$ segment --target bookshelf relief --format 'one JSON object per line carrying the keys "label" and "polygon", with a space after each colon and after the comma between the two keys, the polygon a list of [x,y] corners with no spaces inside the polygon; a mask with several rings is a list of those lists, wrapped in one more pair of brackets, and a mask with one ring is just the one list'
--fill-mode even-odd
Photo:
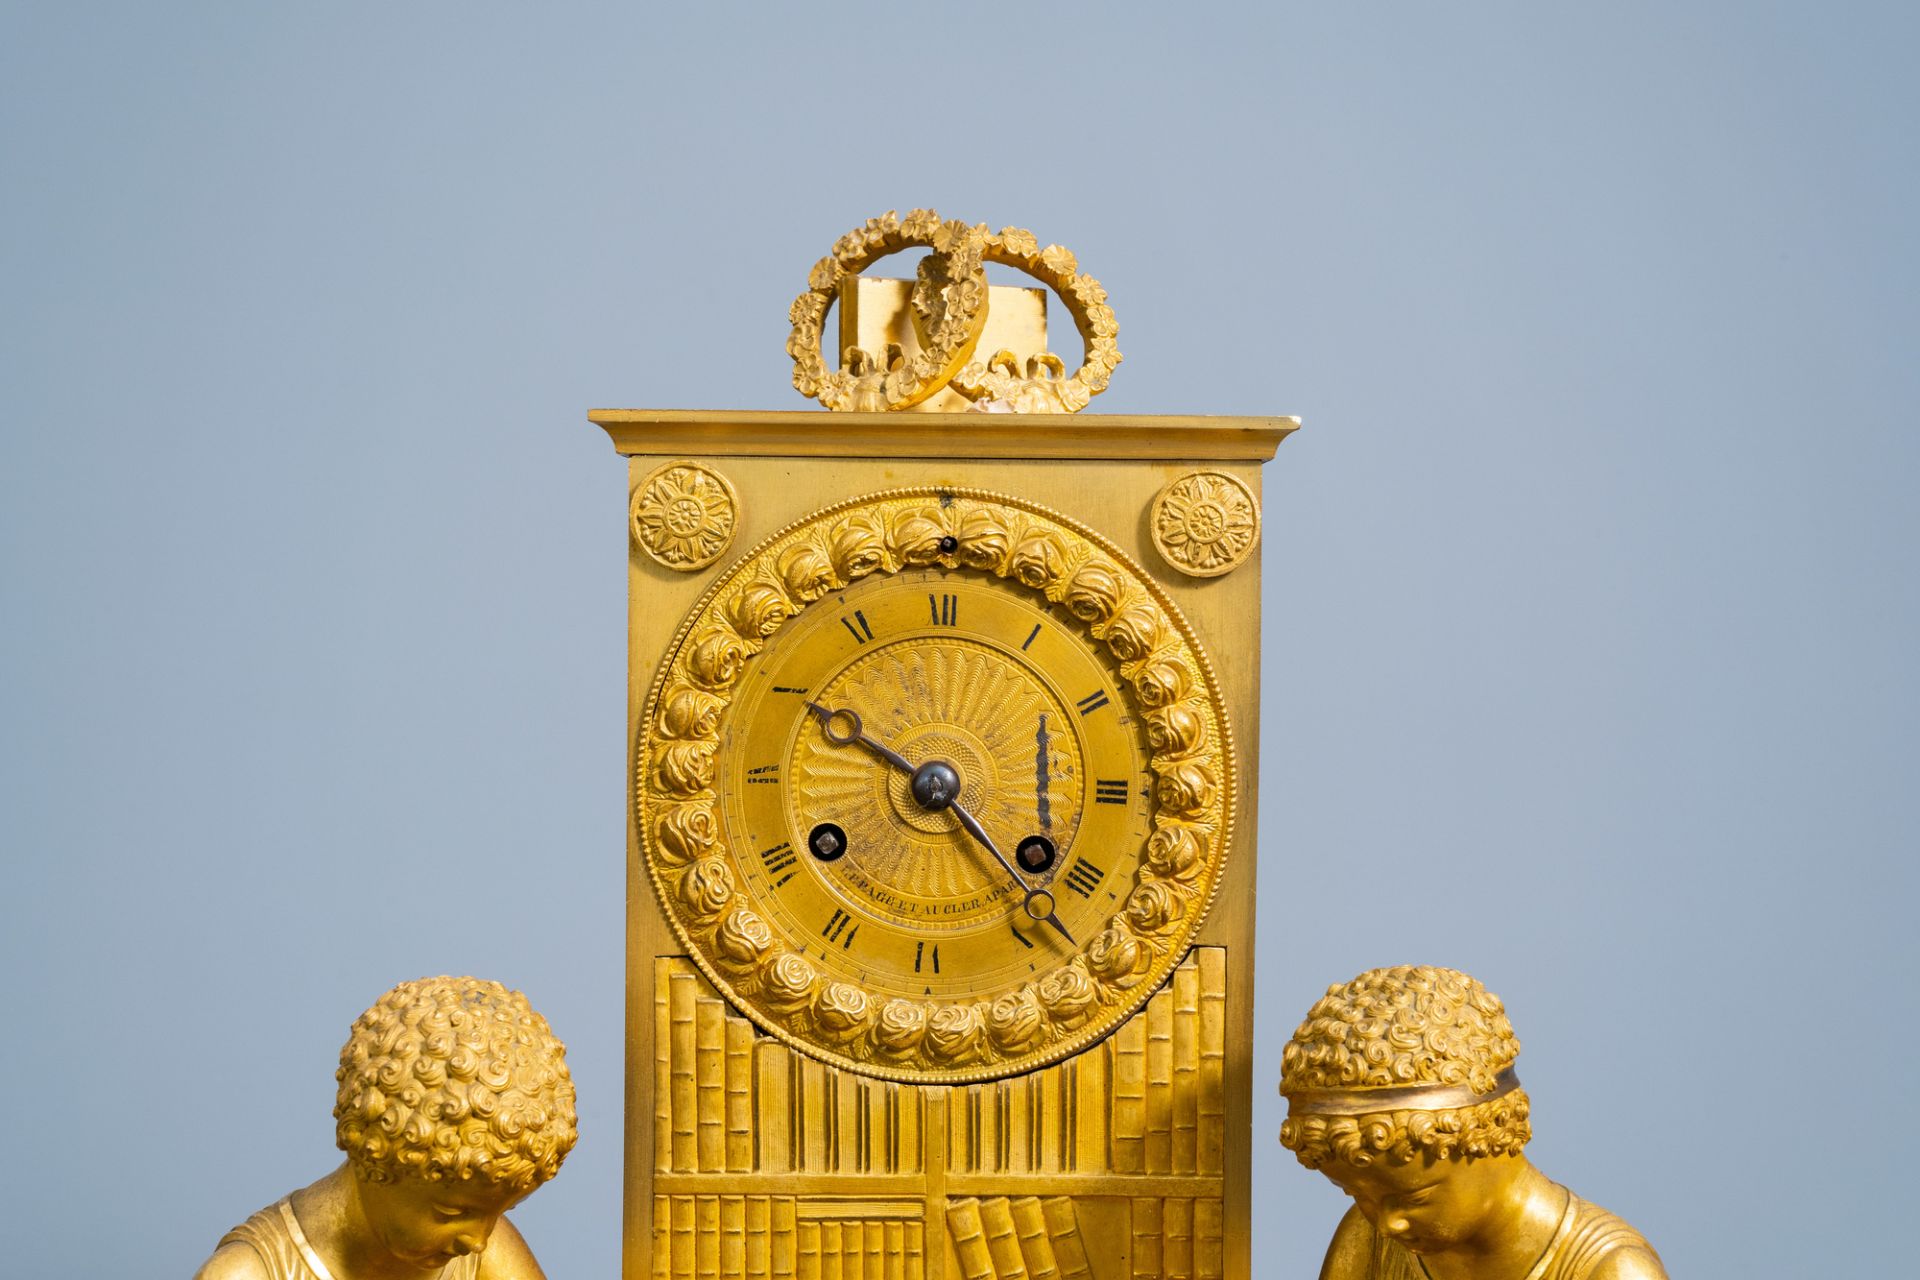
{"label": "bookshelf relief", "polygon": [[[818,1062],[761,1032],[730,1008],[689,960],[666,956],[655,961],[653,1274],[664,1280],[1130,1280],[1150,1276],[1184,1280],[1222,1276],[1226,991],[1225,951],[1194,947],[1145,1007],[1102,1042],[1067,1062],[1013,1078],[964,1086],[921,1086],[876,1080]],[[1085,1250],[1082,1237],[1129,1242],[1123,1253]]]}

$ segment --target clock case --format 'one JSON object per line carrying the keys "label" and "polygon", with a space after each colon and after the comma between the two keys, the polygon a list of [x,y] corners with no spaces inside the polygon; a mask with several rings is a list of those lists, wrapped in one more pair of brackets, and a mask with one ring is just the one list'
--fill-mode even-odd
{"label": "clock case", "polygon": [[[1202,469],[1236,477],[1258,498],[1262,466],[1299,422],[1294,418],[605,410],[590,415],[629,461],[629,494],[664,463],[690,463],[725,477],[736,505],[731,541],[712,562],[690,572],[666,566],[630,536],[627,729],[627,1022],[623,1276],[639,1277],[1031,1277],[1248,1276],[1262,548],[1224,575],[1191,578],[1165,561],[1150,536],[1150,508],[1165,486]],[[1234,827],[1220,889],[1187,957],[1159,992],[1110,1036],[1062,1063],[1005,1079],[955,1086],[893,1083],[813,1060],[755,1026],[705,982],[664,918],[637,845],[632,754],[657,668],[688,611],[733,561],[803,516],[847,497],[921,485],[997,491],[1049,508],[1102,534],[1161,583],[1207,650],[1225,698],[1237,753]]]}

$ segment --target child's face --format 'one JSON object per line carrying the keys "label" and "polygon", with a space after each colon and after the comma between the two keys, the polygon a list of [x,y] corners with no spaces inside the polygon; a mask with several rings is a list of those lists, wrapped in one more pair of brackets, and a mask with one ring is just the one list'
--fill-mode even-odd
{"label": "child's face", "polygon": [[1376,1162],[1360,1168],[1336,1159],[1320,1170],[1349,1196],[1378,1232],[1417,1253],[1443,1252],[1471,1239],[1502,1202],[1503,1194],[1525,1163],[1517,1156],[1439,1161],[1424,1153],[1405,1165]]}
{"label": "child's face", "polygon": [[368,1220],[383,1246],[393,1256],[430,1272],[442,1268],[455,1257],[482,1252],[500,1218],[526,1195],[484,1182],[430,1181],[403,1178],[389,1183],[359,1182],[360,1198]]}

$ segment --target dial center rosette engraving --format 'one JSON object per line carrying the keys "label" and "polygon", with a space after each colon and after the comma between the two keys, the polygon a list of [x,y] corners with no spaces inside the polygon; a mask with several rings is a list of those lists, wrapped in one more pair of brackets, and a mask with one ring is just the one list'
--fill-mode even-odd
{"label": "dial center rosette engraving", "polygon": [[964,792],[967,802],[976,802],[999,789],[999,779],[988,746],[972,733],[951,724],[931,723],[905,727],[892,735],[909,759],[945,762],[954,770],[959,787],[937,808],[926,806],[914,792],[912,778],[890,771],[873,780],[876,797],[891,817],[913,830],[942,838],[938,843],[947,844],[945,837],[962,830],[949,805]]}
{"label": "dial center rosette engraving", "polygon": [[[959,792],[935,808],[915,796],[915,776],[838,747],[826,735],[804,727],[795,741],[789,798],[792,825],[802,828],[817,815],[831,813],[847,829],[849,852],[831,881],[834,888],[860,906],[912,927],[949,931],[1005,922],[1022,914],[1019,894],[991,860],[975,855],[949,802],[961,800],[987,829],[1016,833],[1032,828],[1039,805],[1033,761],[1033,727],[1042,714],[1061,726],[1068,720],[1062,700],[1026,665],[984,644],[956,639],[914,638],[883,646],[848,665],[818,692],[820,706],[859,708],[868,728],[911,762],[946,762],[958,776]],[[1049,815],[1063,843],[1070,843],[1083,806],[1075,787],[1083,774],[1078,736],[1062,731],[1051,742],[1053,778]]]}

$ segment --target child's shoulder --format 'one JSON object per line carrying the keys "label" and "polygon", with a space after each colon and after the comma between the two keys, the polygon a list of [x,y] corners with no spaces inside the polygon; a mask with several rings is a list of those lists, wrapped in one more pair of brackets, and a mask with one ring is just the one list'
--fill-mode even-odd
{"label": "child's shoulder", "polygon": [[1371,1276],[1374,1251],[1374,1231],[1357,1206],[1350,1206],[1340,1221],[1330,1242],[1320,1274],[1320,1280],[1367,1280]]}
{"label": "child's shoulder", "polygon": [[545,1280],[544,1274],[527,1244],[508,1218],[502,1217],[495,1228],[481,1257],[475,1280]]}
{"label": "child's shoulder", "polygon": [[251,1246],[243,1242],[233,1241],[220,1246],[195,1275],[194,1280],[274,1280],[259,1253]]}
{"label": "child's shoulder", "polygon": [[294,1238],[289,1202],[284,1198],[256,1212],[221,1238],[214,1253],[196,1274],[195,1280],[306,1280],[310,1273],[299,1258],[299,1244]]}

